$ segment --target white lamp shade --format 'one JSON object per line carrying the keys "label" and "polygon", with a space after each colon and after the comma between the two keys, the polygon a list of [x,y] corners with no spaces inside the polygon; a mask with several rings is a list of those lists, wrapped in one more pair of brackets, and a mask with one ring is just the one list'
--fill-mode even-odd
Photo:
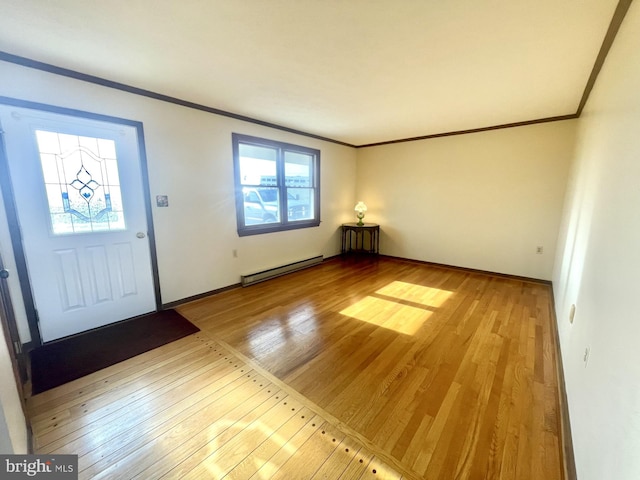
{"label": "white lamp shade", "polygon": [[354,210],[360,213],[366,212],[367,210],[367,206],[361,201],[359,201],[356,205]]}

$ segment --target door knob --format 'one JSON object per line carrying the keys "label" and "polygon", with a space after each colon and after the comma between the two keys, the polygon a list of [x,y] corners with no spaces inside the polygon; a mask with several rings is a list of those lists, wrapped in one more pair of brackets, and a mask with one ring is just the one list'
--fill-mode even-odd
{"label": "door knob", "polygon": [[137,238],[141,239],[145,238],[145,233],[143,232],[138,232],[136,235]]}
{"label": "door knob", "polygon": [[0,279],[5,279],[9,277],[9,271],[5,269],[1,269],[3,270],[0,270]]}

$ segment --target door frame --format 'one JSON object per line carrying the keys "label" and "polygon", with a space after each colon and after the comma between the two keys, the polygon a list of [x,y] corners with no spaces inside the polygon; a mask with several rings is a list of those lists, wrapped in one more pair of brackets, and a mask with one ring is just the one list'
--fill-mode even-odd
{"label": "door frame", "polygon": [[[33,454],[33,433],[30,416],[27,409],[25,386],[29,378],[26,356],[24,349],[19,336],[12,303],[6,278],[0,278],[0,322],[4,335],[12,366],[16,388],[19,396],[25,423],[25,427],[27,435],[27,453]],[[4,268],[3,260],[0,256],[0,269]]]}
{"label": "door frame", "polygon": [[[131,120],[79,110],[45,104],[8,97],[0,96],[0,104],[58,114],[128,126],[135,128],[137,136],[138,152],[141,170],[143,192],[148,231],[147,237],[149,242],[156,311],[162,310],[162,306],[155,236],[152,214],[152,209],[144,134],[142,122]],[[9,173],[9,165],[5,145],[4,132],[0,129],[0,181],[10,235],[24,303],[33,349],[43,344],[38,323],[38,316],[30,283],[15,199],[12,182]]]}
{"label": "door frame", "polygon": [[[17,328],[13,306],[6,278],[0,278],[0,322],[5,338],[8,350],[9,351],[16,381],[21,394],[21,399],[24,400],[23,385],[27,382],[28,378],[27,366],[21,342]],[[0,254],[0,270],[4,270],[5,266]],[[23,403],[23,411],[25,409]]]}

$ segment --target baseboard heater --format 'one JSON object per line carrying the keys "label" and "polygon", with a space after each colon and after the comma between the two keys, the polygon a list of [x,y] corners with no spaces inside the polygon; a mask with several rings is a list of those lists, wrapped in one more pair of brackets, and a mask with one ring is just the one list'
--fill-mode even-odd
{"label": "baseboard heater", "polygon": [[283,275],[306,268],[319,264],[323,261],[323,255],[318,256],[281,266],[250,274],[241,276],[241,283],[243,287],[271,279]]}

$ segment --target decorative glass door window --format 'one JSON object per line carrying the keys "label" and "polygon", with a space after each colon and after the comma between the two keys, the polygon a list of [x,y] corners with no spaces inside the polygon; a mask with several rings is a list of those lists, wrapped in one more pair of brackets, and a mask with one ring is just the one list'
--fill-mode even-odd
{"label": "decorative glass door window", "polygon": [[48,203],[51,226],[53,234],[69,234],[125,230],[125,223],[115,144],[114,140],[64,134],[50,131],[36,130],[36,136]]}

